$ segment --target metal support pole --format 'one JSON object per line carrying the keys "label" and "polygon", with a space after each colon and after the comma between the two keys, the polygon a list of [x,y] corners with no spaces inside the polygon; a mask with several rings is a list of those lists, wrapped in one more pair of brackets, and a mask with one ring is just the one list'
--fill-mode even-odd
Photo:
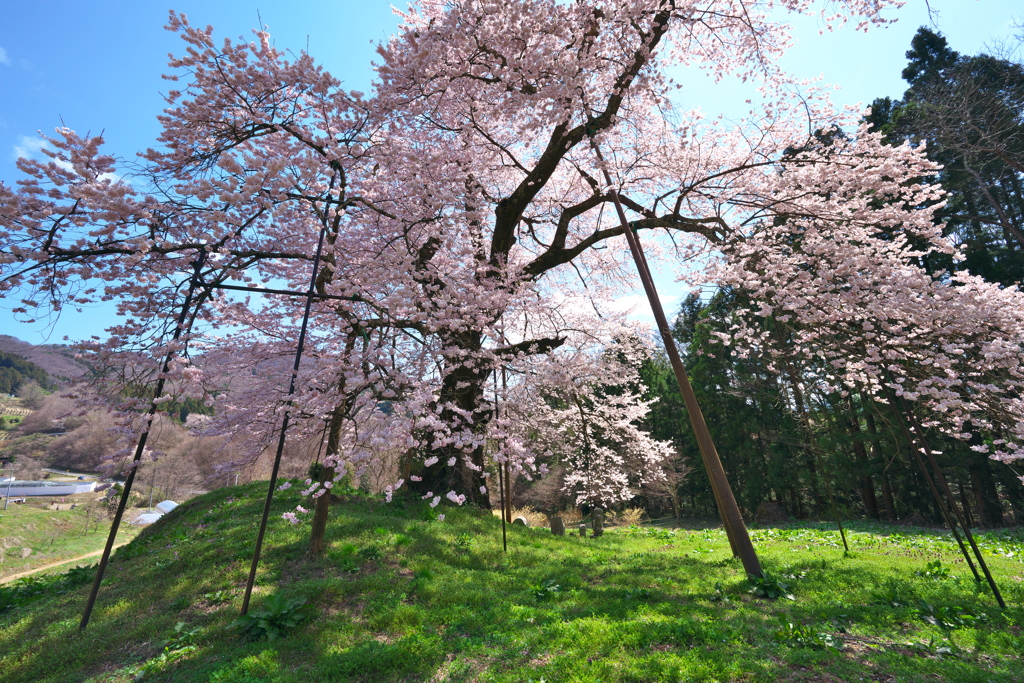
{"label": "metal support pole", "polygon": [[[498,461],[497,465],[499,488],[501,510],[500,511],[502,533],[503,549],[507,554],[506,510],[506,494],[503,475],[503,464]],[[495,405],[494,414],[497,419],[499,412],[499,398],[497,378],[497,369],[494,370],[494,391]]]}
{"label": "metal support pole", "polygon": [[[129,474],[125,480],[121,496],[96,573],[87,603],[81,619],[79,629],[83,630],[87,627],[109,559],[119,527],[156,413],[159,407],[155,400],[162,396],[171,361],[177,354],[177,350],[173,348],[165,357],[150,406],[146,428],[139,437]],[[199,282],[200,271],[207,257],[207,253],[204,248],[192,264],[193,270],[186,296],[173,333],[172,343],[176,343],[182,334],[195,290]]]}
{"label": "metal support pole", "polygon": [[[503,464],[504,472],[503,517],[508,524],[512,524],[512,500],[511,477],[509,462],[507,458]],[[507,402],[507,379],[505,366],[503,364],[502,369],[502,385],[503,397]]]}
{"label": "metal support pole", "polygon": [[916,433],[923,448],[937,480],[952,508],[993,593],[993,594],[1001,608],[1006,609],[1006,604],[982,554],[975,541],[972,533],[961,509],[956,503],[947,481],[932,452],[925,436],[924,431],[902,397],[898,397],[910,418],[911,427]]}
{"label": "metal support pole", "polygon": [[749,537],[738,506],[696,398],[679,355],[637,235],[629,224],[602,155],[595,141],[591,138],[591,144],[600,163],[601,169],[646,293],[683,397],[709,479],[718,504],[724,526],[735,555],[739,556],[747,575],[761,576],[762,572],[758,557]]}
{"label": "metal support pole", "polygon": [[241,612],[242,616],[247,613],[257,570],[283,452],[297,376],[305,341],[312,302],[315,298],[315,289],[327,226],[325,224],[320,232],[309,287],[306,296],[305,308],[295,355],[278,443],[270,480],[245,591]]}
{"label": "metal support pole", "polygon": [[921,455],[921,449],[907,423],[903,410],[905,406],[898,407],[895,392],[889,391],[890,401],[899,420],[902,430],[920,470],[934,497],[947,526],[951,529],[963,556],[974,576],[976,581],[980,582],[981,578],[958,531],[957,526],[949,512],[946,502],[941,495],[926,467]]}
{"label": "metal support pole", "polygon": [[507,537],[506,530],[505,507],[505,492],[502,475],[502,464],[498,462],[499,487],[501,490],[501,523],[503,547],[504,552],[507,553]]}

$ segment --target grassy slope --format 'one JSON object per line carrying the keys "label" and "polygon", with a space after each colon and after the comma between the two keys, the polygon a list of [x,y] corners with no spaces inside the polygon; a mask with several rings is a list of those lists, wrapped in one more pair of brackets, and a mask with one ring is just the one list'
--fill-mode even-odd
{"label": "grassy slope", "polygon": [[[100,520],[95,515],[88,525],[84,508],[57,511],[45,508],[51,498],[40,498],[25,504],[10,504],[5,512],[0,502],[0,578],[5,577],[102,549],[109,531],[109,519]],[[117,543],[131,539],[137,532],[138,528],[125,525],[119,529]],[[28,556],[22,557],[22,548],[29,548],[32,552]],[[68,497],[68,502],[81,499]],[[0,483],[0,494],[4,487]]]}
{"label": "grassy slope", "polygon": [[[0,669],[4,682],[83,681],[131,681],[140,663],[153,660],[179,620],[198,630],[194,650],[152,666],[145,680],[263,683],[274,681],[708,681],[1019,681],[1023,679],[1021,536],[987,539],[990,561],[1011,607],[1003,612],[968,579],[935,579],[914,575],[937,555],[962,578],[966,571],[943,536],[900,529],[900,537],[886,537],[877,526],[853,532],[854,555],[844,559],[834,533],[804,526],[755,532],[755,542],[767,567],[777,572],[806,573],[794,582],[796,601],[753,599],[721,531],[613,530],[600,539],[554,538],[544,530],[511,529],[509,555],[502,554],[498,519],[475,510],[449,510],[446,522],[422,521],[426,509],[416,502],[405,508],[355,496],[332,508],[327,558],[314,564],[304,558],[308,526],[289,527],[278,515],[300,501],[294,488],[278,496],[253,605],[272,591],[308,598],[317,617],[278,641],[244,641],[228,627],[238,612],[262,496],[262,484],[223,489],[192,500],[145,531],[114,558],[89,630],[79,636],[77,626],[87,587],[31,603],[0,616]],[[975,626],[944,630],[922,620],[914,611],[920,598],[937,607],[958,606],[986,615]],[[849,643],[845,650],[817,649],[774,636],[786,623],[807,624],[811,632],[834,633]]]}

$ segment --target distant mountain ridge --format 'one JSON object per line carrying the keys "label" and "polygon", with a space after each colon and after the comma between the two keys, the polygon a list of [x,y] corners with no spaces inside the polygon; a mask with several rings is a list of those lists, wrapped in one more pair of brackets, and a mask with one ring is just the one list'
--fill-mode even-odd
{"label": "distant mountain ridge", "polygon": [[66,345],[57,344],[35,345],[28,343],[9,335],[0,334],[0,351],[19,356],[28,360],[45,371],[56,380],[74,380],[88,372],[88,366],[82,361],[74,358],[75,351]]}

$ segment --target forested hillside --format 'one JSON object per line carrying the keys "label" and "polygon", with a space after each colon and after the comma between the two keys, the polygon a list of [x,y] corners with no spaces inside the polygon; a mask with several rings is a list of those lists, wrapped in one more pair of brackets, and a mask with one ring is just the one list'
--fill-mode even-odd
{"label": "forested hillside", "polygon": [[85,362],[75,356],[75,351],[68,346],[60,344],[48,344],[34,345],[9,335],[0,335],[0,352],[16,356],[29,361],[45,371],[53,378],[62,379],[74,379],[80,377],[88,371],[88,367]]}
{"label": "forested hillside", "polygon": [[24,359],[17,355],[0,351],[0,394],[14,395],[26,383],[35,382],[45,389],[52,389],[55,385],[46,371],[31,362]]}

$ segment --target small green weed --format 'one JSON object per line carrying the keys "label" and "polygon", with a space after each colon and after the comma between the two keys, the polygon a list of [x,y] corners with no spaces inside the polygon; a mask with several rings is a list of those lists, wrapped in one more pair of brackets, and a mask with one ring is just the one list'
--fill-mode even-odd
{"label": "small green weed", "polygon": [[542,602],[550,600],[555,596],[562,591],[562,587],[553,579],[548,579],[534,587],[534,596],[538,601]]}
{"label": "small green weed", "polygon": [[64,585],[68,590],[92,583],[95,577],[96,569],[96,565],[88,566],[77,566],[67,571],[64,575]]}
{"label": "small green weed", "polygon": [[310,618],[305,598],[286,598],[280,594],[274,594],[267,597],[262,608],[250,611],[233,622],[232,627],[238,630],[251,639],[256,640],[266,636],[268,640],[272,641],[284,635],[290,630]]}
{"label": "small green weed", "polygon": [[193,643],[201,628],[188,629],[186,622],[178,622],[171,636],[157,644],[162,647],[162,652],[156,657],[147,661],[134,670],[136,680],[140,680],[151,674],[159,673],[168,665],[196,650]]}
{"label": "small green weed", "polygon": [[791,585],[782,579],[784,578],[775,575],[765,570],[760,578],[752,575],[748,576],[748,582],[750,586],[749,592],[755,596],[773,600],[780,598],[785,598],[789,600],[796,600],[790,589]]}
{"label": "small green weed", "polygon": [[925,569],[916,571],[915,576],[937,581],[949,579],[957,579],[950,572],[949,568],[942,566],[941,560],[936,559],[926,565]]}
{"label": "small green weed", "polygon": [[205,593],[202,597],[209,605],[220,605],[228,602],[232,599],[231,590],[217,590],[217,591]]}
{"label": "small green weed", "polygon": [[829,633],[819,631],[799,623],[787,622],[784,626],[772,633],[775,640],[789,645],[793,647],[807,647],[813,649],[823,650],[827,649],[842,650],[844,646],[843,641]]}
{"label": "small green weed", "polygon": [[365,560],[371,561],[380,559],[383,555],[383,551],[379,546],[374,544],[375,545],[369,545],[362,548],[357,552],[357,556]]}
{"label": "small green weed", "polygon": [[638,588],[638,589],[626,591],[626,598],[632,600],[646,601],[651,599],[652,593],[650,589],[646,588]]}
{"label": "small green weed", "polygon": [[987,616],[984,612],[975,613],[966,608],[955,606],[936,606],[920,599],[919,606],[914,612],[920,619],[945,630],[953,630],[961,628],[972,628],[987,621]]}
{"label": "small green weed", "polygon": [[708,598],[713,602],[730,603],[731,601],[721,583],[716,583],[712,595]]}
{"label": "small green weed", "polygon": [[907,607],[910,603],[910,598],[903,593],[900,586],[891,581],[885,588],[876,592],[873,596],[874,602],[896,608]]}

